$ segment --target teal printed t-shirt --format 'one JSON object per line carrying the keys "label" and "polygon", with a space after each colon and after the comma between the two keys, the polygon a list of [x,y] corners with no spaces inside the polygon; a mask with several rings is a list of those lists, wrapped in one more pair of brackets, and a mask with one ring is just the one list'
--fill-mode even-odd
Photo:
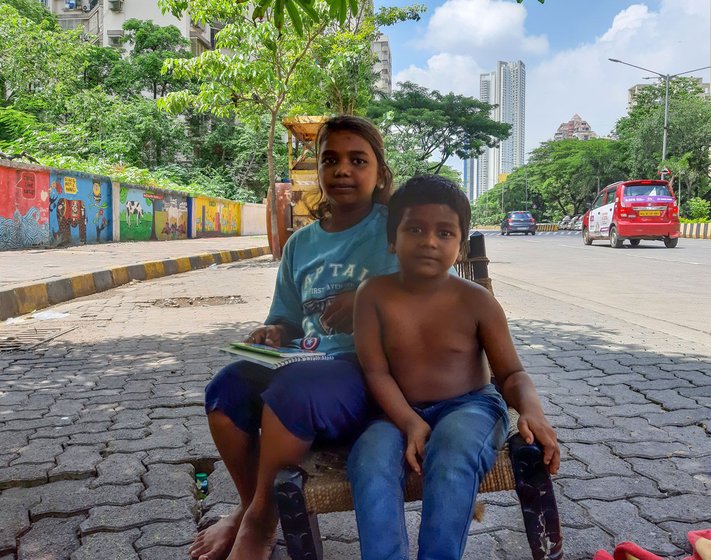
{"label": "teal printed t-shirt", "polygon": [[271,308],[265,324],[286,323],[303,328],[304,338],[293,341],[290,345],[329,353],[354,352],[353,334],[332,332],[323,325],[320,319],[330,298],[342,292],[355,290],[362,281],[369,277],[392,273],[399,270],[397,258],[388,251],[386,229],[387,207],[376,203],[370,213],[357,224],[346,230],[332,233],[325,231],[317,221],[295,232],[286,243],[281,261]]}

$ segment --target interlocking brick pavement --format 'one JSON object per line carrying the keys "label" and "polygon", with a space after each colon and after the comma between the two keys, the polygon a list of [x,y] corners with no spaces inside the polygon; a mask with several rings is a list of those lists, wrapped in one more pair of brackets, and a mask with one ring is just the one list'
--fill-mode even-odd
{"label": "interlocking brick pavement", "polygon": [[[38,558],[83,560],[91,558],[157,560],[184,559],[195,531],[224,515],[240,501],[212,443],[202,407],[202,389],[213,373],[230,360],[215,348],[246,334],[266,316],[277,267],[268,257],[132,284],[53,307],[70,316],[46,323],[73,330],[33,349],[0,354],[0,560]],[[598,548],[612,549],[618,541],[631,540],[664,557],[679,559],[688,554],[687,530],[708,528],[711,508],[711,451],[708,408],[711,397],[711,348],[608,317],[498,283],[492,270],[495,292],[509,315],[513,337],[560,437],[563,459],[555,484],[564,532],[566,559],[589,560]],[[529,559],[530,555],[517,500],[512,493],[484,494],[485,520],[471,525],[464,558]],[[356,560],[360,554],[353,512],[320,516],[326,559]],[[419,503],[407,504],[407,522],[412,558],[416,549]],[[209,472],[209,496],[200,502],[193,484],[195,472]],[[31,320],[17,328],[41,323]]]}

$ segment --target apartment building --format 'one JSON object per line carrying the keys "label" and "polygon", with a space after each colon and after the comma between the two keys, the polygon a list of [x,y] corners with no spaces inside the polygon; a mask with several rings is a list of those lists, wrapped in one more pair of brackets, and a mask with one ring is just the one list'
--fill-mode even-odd
{"label": "apartment building", "polygon": [[493,105],[490,117],[497,122],[504,122],[512,125],[511,135],[494,148],[486,148],[473,164],[468,161],[464,162],[466,173],[465,185],[472,201],[501,181],[509,173],[524,164],[525,148],[525,88],[526,76],[525,65],[521,60],[513,62],[498,61],[496,71],[480,74],[480,100]]}
{"label": "apartment building", "polygon": [[[635,99],[640,90],[654,84],[648,83],[644,84],[637,84],[628,89],[628,110],[631,110],[635,104]],[[691,77],[703,91],[699,94],[706,99],[711,99],[711,84],[703,82],[703,78],[699,77]],[[664,82],[661,78],[657,83]]]}
{"label": "apartment building", "polygon": [[158,0],[39,0],[53,13],[57,15],[60,26],[65,29],[74,29],[82,26],[88,35],[95,36],[98,44],[102,46],[120,46],[123,33],[123,23],[130,19],[150,20],[157,25],[163,26],[174,25],[180,30],[182,35],[191,42],[193,54],[198,55],[212,47],[212,31],[209,25],[194,22],[187,14],[180,19],[168,14],[163,14],[158,6]]}
{"label": "apartment building", "polygon": [[392,61],[389,40],[386,35],[381,34],[379,38],[372,43],[371,50],[377,59],[373,67],[373,71],[377,76],[375,85],[375,89],[381,93],[388,94],[392,93]]}
{"label": "apartment building", "polygon": [[560,125],[554,135],[553,140],[571,139],[576,138],[582,140],[587,140],[591,138],[597,138],[598,136],[591,128],[587,121],[583,120],[576,112],[569,121]]}

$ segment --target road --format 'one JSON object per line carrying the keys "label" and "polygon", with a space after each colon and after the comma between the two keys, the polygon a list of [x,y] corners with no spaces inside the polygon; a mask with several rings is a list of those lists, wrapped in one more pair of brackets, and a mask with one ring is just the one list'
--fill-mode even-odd
{"label": "road", "polygon": [[550,298],[642,326],[649,327],[711,347],[711,291],[708,286],[711,275],[711,243],[707,240],[681,239],[676,249],[666,249],[662,242],[645,241],[637,248],[630,248],[626,242],[623,249],[613,249],[600,240],[588,247],[583,244],[579,233],[540,233],[535,236],[503,236],[486,232],[487,251],[491,264],[490,271],[496,287],[504,283]]}
{"label": "road", "polygon": [[[215,348],[244,335],[266,315],[277,267],[266,257],[123,286],[50,308],[62,316],[53,320],[31,320],[0,328],[0,334],[39,332],[35,344],[0,354],[0,560],[184,559],[197,527],[224,514],[238,501],[212,443],[201,404],[204,385],[229,358]],[[611,551],[617,541],[631,540],[667,559],[688,556],[687,531],[708,528],[711,505],[711,447],[708,422],[711,403],[711,350],[704,345],[703,315],[709,309],[704,280],[708,275],[710,242],[683,240],[676,250],[584,248],[576,237],[539,235],[531,237],[486,236],[494,290],[508,315],[514,340],[560,438],[563,462],[554,483],[563,526],[567,560],[589,560],[599,547]],[[531,559],[514,493],[484,494],[485,520],[471,526],[464,558]],[[353,512],[320,516],[326,560],[357,560],[359,551]],[[409,504],[406,517],[413,559],[420,506]],[[210,472],[208,499],[196,500],[194,472]]]}

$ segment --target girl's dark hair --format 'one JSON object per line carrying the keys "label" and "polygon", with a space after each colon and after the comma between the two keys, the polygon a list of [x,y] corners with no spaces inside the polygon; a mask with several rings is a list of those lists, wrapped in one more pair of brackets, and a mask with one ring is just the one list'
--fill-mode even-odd
{"label": "girl's dark hair", "polygon": [[396,232],[406,209],[410,207],[429,204],[440,204],[449,206],[458,216],[462,240],[462,250],[466,253],[471,216],[471,209],[469,201],[466,195],[454,182],[439,175],[424,175],[411,178],[395,191],[391,197],[388,206],[387,230],[388,242],[393,245],[396,240]]}
{"label": "girl's dark hair", "polygon": [[[332,133],[344,131],[353,133],[361,137],[369,143],[376,157],[378,166],[378,174],[382,188],[376,188],[373,193],[373,202],[387,204],[391,194],[393,179],[393,174],[386,162],[383,138],[375,125],[367,119],[350,115],[344,115],[331,118],[324,122],[319,129],[316,139],[317,158],[321,147],[328,139]],[[322,219],[331,213],[330,202],[323,196],[323,192],[320,187],[314,201],[307,201],[307,205],[312,216],[317,219]]]}

